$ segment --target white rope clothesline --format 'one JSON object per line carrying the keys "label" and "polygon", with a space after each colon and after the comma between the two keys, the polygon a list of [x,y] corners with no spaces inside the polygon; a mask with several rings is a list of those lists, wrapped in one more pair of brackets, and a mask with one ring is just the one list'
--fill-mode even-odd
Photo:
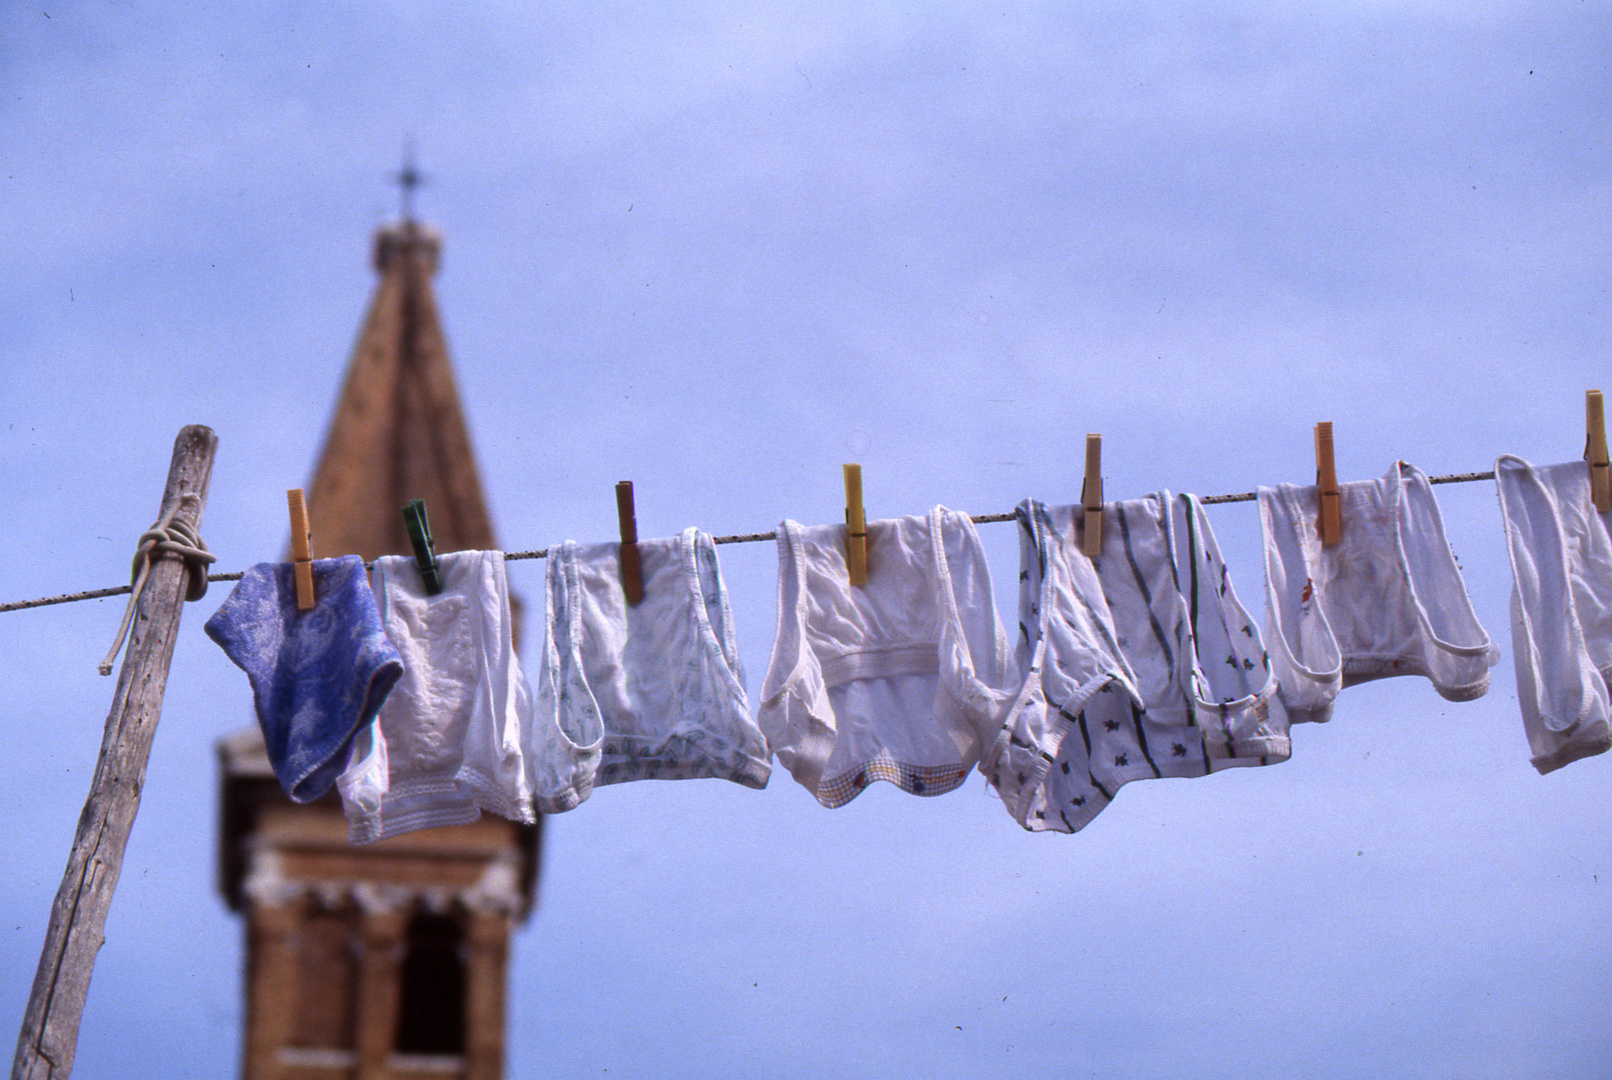
{"label": "white rope clothesline", "polygon": [[[118,586],[0,604],[0,613],[128,594],[132,585]],[[1462,483],[1496,479],[1493,470],[1428,477],[1431,484]],[[712,539],[715,544],[725,544],[776,541],[776,531],[717,536]],[[1238,493],[1200,497],[1199,501],[1206,505],[1256,501],[1257,492]],[[505,561],[513,561],[547,558],[548,548],[505,552]],[[1015,512],[970,515],[974,523],[993,523],[1015,520]],[[244,571],[207,574],[207,582],[240,580]]]}

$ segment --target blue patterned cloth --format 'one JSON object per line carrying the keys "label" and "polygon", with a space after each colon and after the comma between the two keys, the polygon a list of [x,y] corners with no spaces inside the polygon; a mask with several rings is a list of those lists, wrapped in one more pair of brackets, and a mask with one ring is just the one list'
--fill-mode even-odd
{"label": "blue patterned cloth", "polygon": [[248,676],[270,761],[287,794],[296,802],[310,802],[325,794],[345,767],[349,744],[356,732],[373,719],[403,669],[400,655],[386,636],[361,558],[349,556],[312,562],[317,606],[307,611],[298,611],[292,565],[262,563],[246,571],[235,589],[205,625],[206,632]]}

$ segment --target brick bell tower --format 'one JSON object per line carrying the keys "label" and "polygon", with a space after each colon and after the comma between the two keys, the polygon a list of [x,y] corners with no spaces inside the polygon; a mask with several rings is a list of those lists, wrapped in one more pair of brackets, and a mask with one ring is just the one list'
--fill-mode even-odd
{"label": "brick bell tower", "polygon": [[[542,826],[522,825],[489,815],[470,825],[421,831],[360,847],[351,845],[336,792],[308,805],[294,804],[281,792],[256,727],[221,740],[222,816],[219,855],[219,885],[231,909],[245,914],[247,936],[244,1077],[248,1080],[495,1080],[503,1076],[507,970],[511,933],[533,908]],[[376,233],[372,260],[380,276],[308,494],[315,553],[320,556],[409,554],[401,508],[411,497],[425,499],[437,551],[497,548],[430,285],[440,260],[440,236],[411,216],[408,199],[419,178],[410,164],[403,171],[405,216]]]}

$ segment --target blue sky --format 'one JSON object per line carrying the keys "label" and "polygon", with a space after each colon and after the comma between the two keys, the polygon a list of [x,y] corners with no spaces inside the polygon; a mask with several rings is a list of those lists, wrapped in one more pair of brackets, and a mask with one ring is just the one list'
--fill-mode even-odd
{"label": "blue sky", "polygon": [[[409,136],[430,179],[418,207],[446,236],[438,293],[499,535],[509,549],[614,535],[613,481],[634,480],[642,536],[838,520],[841,461],[862,461],[871,516],[1076,500],[1086,431],[1102,431],[1110,499],[1168,489],[1211,494],[1311,478],[1311,424],[1333,419],[1344,479],[1378,476],[1398,457],[1436,473],[1486,469],[1504,451],[1544,464],[1582,452],[1582,392],[1608,379],[1609,17],[1589,3],[972,5],[282,4],[255,9],[86,0],[8,5],[0,15],[0,452],[11,513],[0,600],[122,582],[135,536],[152,520],[174,433],[187,422],[212,425],[221,441],[204,533],[228,570],[280,555],[286,538],[283,490],[307,480],[371,288],[368,234],[397,211],[392,173]],[[985,1075],[1586,1076],[1609,1058],[1607,757],[1535,776],[1516,709],[1507,605],[1510,585],[1492,484],[1438,489],[1479,616],[1505,653],[1487,698],[1454,706],[1411,678],[1348,689],[1331,724],[1298,730],[1291,762],[1199,780],[1134,784],[1077,836],[1021,834],[976,777],[947,797],[919,800],[882,785],[829,812],[780,770],[762,793],[712,781],[614,786],[549,825],[540,908],[514,946],[510,1076]],[[224,588],[187,610],[145,794],[81,1031],[80,1074],[230,1076],[238,1072],[241,927],[214,892],[215,739],[251,720],[246,682],[200,631]],[[113,688],[93,673],[121,614],[110,600],[0,616],[0,754],[11,774],[0,795],[0,1016],[18,1022]],[[753,695],[773,638],[775,555],[765,544],[722,549]],[[1245,604],[1263,608],[1256,514],[1237,504],[1210,510]],[[1013,611],[1017,552],[1011,528],[983,525],[1002,610]],[[542,564],[521,563],[511,583],[535,596]]]}

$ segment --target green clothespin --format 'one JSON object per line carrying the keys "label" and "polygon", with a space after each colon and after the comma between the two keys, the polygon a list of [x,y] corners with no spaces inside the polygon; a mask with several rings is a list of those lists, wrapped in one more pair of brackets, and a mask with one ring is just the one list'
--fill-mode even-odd
{"label": "green clothespin", "polygon": [[439,568],[423,499],[413,499],[402,510],[417,564],[427,595],[439,595],[442,591]]}

